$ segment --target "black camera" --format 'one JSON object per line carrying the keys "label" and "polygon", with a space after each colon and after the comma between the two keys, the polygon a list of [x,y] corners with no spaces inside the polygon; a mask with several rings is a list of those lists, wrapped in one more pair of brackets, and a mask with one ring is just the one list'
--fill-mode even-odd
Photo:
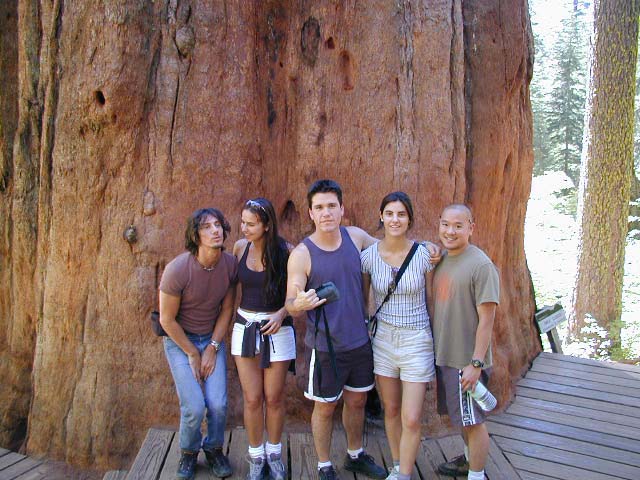
{"label": "black camera", "polygon": [[340,296],[339,292],[336,286],[333,282],[329,281],[322,284],[315,289],[317,296],[321,299],[326,299],[326,301],[323,305],[331,303],[338,300]]}

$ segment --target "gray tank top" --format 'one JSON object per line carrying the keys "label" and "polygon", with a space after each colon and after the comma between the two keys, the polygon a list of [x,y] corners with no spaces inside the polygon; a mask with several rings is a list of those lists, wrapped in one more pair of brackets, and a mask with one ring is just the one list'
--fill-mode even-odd
{"label": "gray tank top", "polygon": [[[336,352],[352,350],[366,344],[369,340],[365,319],[365,309],[362,291],[362,280],[360,264],[360,253],[344,227],[340,227],[342,241],[340,247],[334,251],[325,251],[316,246],[308,237],[302,240],[309,250],[311,261],[311,271],[307,282],[306,289],[316,288],[325,282],[332,281],[338,289],[340,294],[340,299],[324,307],[328,322],[333,347]],[[317,342],[314,337],[315,329],[316,310],[307,312],[307,326],[305,338],[305,344],[312,349],[315,345],[319,351],[328,351],[323,320],[320,321]]]}

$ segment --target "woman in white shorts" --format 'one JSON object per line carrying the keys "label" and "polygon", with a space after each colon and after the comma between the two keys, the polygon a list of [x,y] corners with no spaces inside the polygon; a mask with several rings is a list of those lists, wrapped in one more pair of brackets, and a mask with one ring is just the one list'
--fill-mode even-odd
{"label": "woman in white shorts", "polygon": [[[278,235],[275,211],[271,203],[262,197],[245,202],[242,213],[241,228],[245,238],[235,243],[233,252],[238,261],[238,295],[241,299],[232,333],[231,352],[235,359],[244,398],[244,421],[249,443],[249,471],[247,480],[259,480],[266,478],[273,480],[284,480],[286,476],[282,455],[281,438],[285,412],[283,395],[287,370],[296,356],[295,335],[291,319],[284,308],[286,285],[287,262],[291,246]],[[263,443],[263,434],[266,425],[267,443]]]}
{"label": "woman in white shorts", "polygon": [[413,224],[413,210],[410,198],[403,192],[393,192],[383,198],[380,209],[380,220],[384,229],[384,239],[361,252],[361,260],[365,298],[369,297],[369,287],[373,288],[376,310],[382,305],[376,316],[377,324],[372,342],[377,387],[381,397],[385,413],[385,428],[393,459],[394,465],[387,478],[405,480],[411,477],[420,441],[423,403],[427,386],[435,377],[433,341],[426,304],[426,292],[427,276],[433,268],[429,253],[424,246],[419,245],[402,276],[387,300],[383,302],[414,242],[406,237]]}

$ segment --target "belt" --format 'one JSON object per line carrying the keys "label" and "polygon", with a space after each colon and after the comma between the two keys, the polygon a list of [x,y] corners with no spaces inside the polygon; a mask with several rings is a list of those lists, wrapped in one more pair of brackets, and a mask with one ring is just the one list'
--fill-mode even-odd
{"label": "belt", "polygon": [[[252,358],[256,356],[256,336],[259,331],[258,329],[265,325],[267,321],[249,321],[237,313],[235,322],[245,326],[242,342],[241,357]],[[270,349],[274,348],[271,336],[260,333],[260,352],[261,356],[260,365],[261,368],[269,368],[271,364],[270,359]],[[293,319],[287,315],[280,326],[289,326],[294,328],[294,340],[295,338],[295,329],[293,325]],[[295,359],[290,362],[289,370],[294,374],[296,373],[295,368]]]}

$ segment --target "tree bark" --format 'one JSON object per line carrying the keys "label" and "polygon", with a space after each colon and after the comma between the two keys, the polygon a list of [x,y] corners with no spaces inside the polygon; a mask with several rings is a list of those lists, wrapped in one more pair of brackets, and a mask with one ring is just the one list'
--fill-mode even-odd
{"label": "tree bark", "polygon": [[[619,355],[625,250],[631,180],[630,174],[633,170],[633,143],[635,78],[637,55],[639,2],[635,0],[595,0],[594,5],[593,49],[590,59],[590,75],[585,126],[586,130],[581,171],[578,208],[579,230],[578,265],[573,296],[573,310],[570,323],[572,334],[580,338],[592,338],[601,354]],[[591,328],[583,332],[586,322],[597,329]]]}
{"label": "tree bark", "polygon": [[[262,195],[274,201],[285,237],[295,243],[312,230],[307,216],[306,191],[313,179],[334,177],[345,189],[346,222],[375,232],[379,200],[390,191],[401,189],[412,195],[417,213],[414,237],[436,240],[439,211],[450,202],[468,202],[475,211],[477,227],[474,239],[501,269],[502,295],[495,326],[493,390],[504,404],[512,396],[515,382],[541,347],[532,320],[534,306],[524,254],[524,219],[533,163],[529,83],[532,73],[533,47],[526,0],[450,0],[343,2],[148,0],[89,0],[81,2],[4,1],[0,10],[20,13],[0,17],[3,88],[0,93],[2,155],[0,309],[0,379],[12,388],[0,389],[0,445],[13,447],[25,441],[27,452],[96,468],[127,466],[149,425],[178,425],[178,402],[159,339],[151,336],[147,316],[157,305],[157,287],[165,264],[182,251],[185,218],[198,206],[219,206],[231,219],[232,231],[227,246],[239,237],[240,207],[247,198]],[[311,405],[301,396],[305,367],[299,359],[298,376],[288,378],[287,422],[308,421]],[[230,424],[241,423],[242,401],[237,376],[230,360]],[[426,409],[426,421],[434,434],[446,427],[431,409]],[[122,233],[133,225],[138,242],[128,243]],[[300,353],[304,327],[298,328]]]}

